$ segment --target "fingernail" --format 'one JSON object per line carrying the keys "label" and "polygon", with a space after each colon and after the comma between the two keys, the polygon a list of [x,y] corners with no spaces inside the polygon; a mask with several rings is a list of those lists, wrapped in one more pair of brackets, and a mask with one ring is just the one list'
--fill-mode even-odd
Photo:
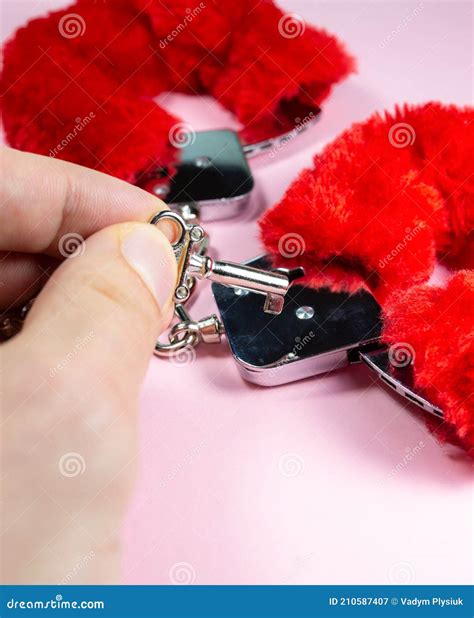
{"label": "fingernail", "polygon": [[165,307],[172,297],[176,283],[176,263],[171,248],[160,233],[152,226],[144,224],[134,226],[130,232],[122,239],[121,250],[123,255],[131,267],[136,271],[153,295],[161,308]]}

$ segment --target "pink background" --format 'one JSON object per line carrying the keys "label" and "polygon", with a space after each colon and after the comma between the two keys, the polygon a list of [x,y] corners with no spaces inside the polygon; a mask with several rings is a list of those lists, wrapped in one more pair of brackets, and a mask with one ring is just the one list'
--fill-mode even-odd
{"label": "pink background", "polygon": [[[198,351],[196,359],[183,366],[153,358],[142,393],[140,471],[124,534],[123,582],[130,583],[170,583],[183,571],[185,581],[202,584],[365,583],[472,583],[472,465],[453,447],[441,447],[431,438],[414,407],[380,387],[362,366],[270,390],[243,383],[225,344]],[[339,35],[358,60],[359,73],[337,88],[325,105],[320,124],[287,146],[273,159],[262,157],[252,162],[257,182],[251,212],[242,221],[207,225],[216,255],[241,261],[260,253],[255,220],[259,210],[274,204],[300,169],[311,161],[311,155],[352,123],[398,102],[420,102],[434,99],[461,104],[473,103],[473,9],[469,2],[381,2],[290,0],[281,3],[286,9]],[[230,125],[232,120],[211,101],[167,95],[161,100],[197,129]],[[3,38],[30,17],[67,4],[53,0],[33,1],[3,0],[2,31]],[[210,289],[205,284],[192,312],[199,317],[214,310]]]}

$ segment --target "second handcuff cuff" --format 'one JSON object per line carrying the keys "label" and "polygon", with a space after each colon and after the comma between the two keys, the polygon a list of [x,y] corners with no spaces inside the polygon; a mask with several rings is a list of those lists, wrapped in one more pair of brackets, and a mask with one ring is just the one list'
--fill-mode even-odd
{"label": "second handcuff cuff", "polygon": [[[181,215],[172,211],[163,211],[153,217],[151,223],[155,225],[164,220],[170,220],[177,226],[178,236],[173,246],[178,268],[178,277],[174,295],[176,323],[172,326],[166,343],[156,342],[155,355],[170,358],[203,343],[219,343],[225,335],[238,369],[244,379],[263,386],[274,386],[330,372],[345,366],[363,363],[387,385],[399,394],[435,416],[443,418],[443,411],[428,400],[414,384],[412,363],[403,360],[403,350],[396,350],[397,357],[394,363],[393,352],[381,340],[383,322],[381,307],[371,293],[362,289],[355,293],[333,291],[327,288],[316,289],[297,283],[304,274],[303,268],[287,269],[273,269],[268,255],[260,256],[244,264],[214,260],[206,254],[208,239],[202,226],[192,219],[188,221]],[[219,315],[213,314],[198,320],[193,320],[186,307],[195,290],[198,280],[210,279]]]}

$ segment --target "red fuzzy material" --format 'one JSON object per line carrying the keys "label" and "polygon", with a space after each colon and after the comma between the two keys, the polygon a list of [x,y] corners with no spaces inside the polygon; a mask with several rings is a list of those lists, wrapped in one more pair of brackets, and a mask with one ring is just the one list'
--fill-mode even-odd
{"label": "red fuzzy material", "polygon": [[282,13],[271,0],[210,0],[191,6],[188,0],[161,1],[157,0],[116,0],[110,4],[91,0],[79,0],[67,8],[30,22],[5,45],[2,84],[4,125],[9,144],[16,148],[66,159],[132,181],[149,169],[168,166],[177,154],[169,141],[169,132],[178,120],[155,103],[152,98],[166,91],[194,94],[210,94],[234,114],[244,127],[243,135],[249,141],[281,132],[294,102],[314,110],[324,99],[333,85],[353,71],[353,61],[334,37]]}
{"label": "red fuzzy material", "polygon": [[386,322],[383,337],[388,344],[405,342],[415,349],[415,382],[444,412],[447,427],[453,427],[458,438],[468,450],[474,448],[474,316],[474,271],[464,271],[453,277],[445,289],[419,285],[428,280],[438,259],[453,268],[474,268],[474,109],[430,103],[426,105],[397,109],[394,114],[376,115],[346,131],[314,159],[314,168],[303,171],[290,187],[281,201],[264,215],[260,223],[263,242],[278,266],[305,266],[307,285],[354,290],[362,286],[372,290],[384,307]]}
{"label": "red fuzzy material", "polygon": [[417,385],[424,390],[428,398],[443,410],[445,422],[454,426],[458,437],[468,451],[474,454],[474,270],[461,271],[451,278],[446,288],[433,287],[426,285],[415,286],[411,289],[394,294],[385,305],[384,338],[387,343],[400,345],[401,342],[408,342],[415,352],[414,362]]}
{"label": "red fuzzy material", "polygon": [[405,288],[427,280],[433,271],[437,256],[451,265],[458,267],[474,267],[473,234],[474,212],[474,110],[430,103],[422,106],[399,109],[393,114],[375,115],[345,132],[314,158],[314,167],[303,171],[280,202],[265,214],[261,222],[262,238],[266,248],[280,264],[286,263],[283,236],[289,233],[295,234],[300,246],[297,260],[309,273],[308,282],[317,285],[338,283],[350,289],[364,284],[369,286],[381,301],[394,289]]}

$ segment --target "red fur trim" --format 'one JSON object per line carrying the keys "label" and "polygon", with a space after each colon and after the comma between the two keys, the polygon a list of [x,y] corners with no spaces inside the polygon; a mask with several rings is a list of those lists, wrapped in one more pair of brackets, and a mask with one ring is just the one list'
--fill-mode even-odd
{"label": "red fur trim", "polygon": [[[474,217],[474,109],[430,104],[399,109],[393,114],[375,115],[345,132],[314,159],[314,168],[304,171],[289,189],[283,199],[264,216],[261,222],[262,241],[279,263],[285,262],[278,247],[283,235],[292,232],[302,237],[305,248],[300,260],[313,278],[320,281],[319,269],[321,265],[343,265],[371,287],[381,301],[394,289],[405,288],[428,279],[434,268],[436,254],[454,266],[465,267],[472,257],[472,233]],[[339,279],[335,282],[341,285],[345,282]]]}
{"label": "red fur trim", "polygon": [[[282,36],[278,27],[284,14],[269,0],[208,1],[191,6],[187,0],[164,3],[157,0],[117,0],[111,4],[87,0],[78,0],[75,5],[32,21],[5,45],[2,83],[4,124],[8,141],[13,147],[67,159],[132,181],[151,167],[170,165],[176,154],[169,142],[169,132],[177,120],[153,102],[152,97],[167,91],[195,94],[209,93],[235,114],[245,126],[244,136],[253,141],[285,130],[285,113],[295,100],[313,110],[328,94],[333,84],[344,78],[353,68],[353,62],[335,38],[307,24],[301,25],[301,35],[291,39]],[[76,129],[77,119],[89,118],[92,113],[95,118],[84,128]]]}
{"label": "red fur trim", "polygon": [[385,321],[383,337],[388,344],[406,343],[411,346],[415,352],[414,362],[416,382],[426,393],[429,399],[439,405],[444,412],[445,421],[454,427],[457,435],[467,449],[474,455],[474,271],[462,271],[452,277],[445,289],[426,285],[416,286],[409,290],[396,293],[385,305]]}
{"label": "red fur trim", "polygon": [[473,229],[474,225],[474,109],[430,104],[398,109],[393,114],[375,115],[345,132],[314,159],[315,167],[302,172],[279,203],[264,215],[260,223],[263,242],[279,266],[300,264],[306,268],[306,284],[353,290],[363,285],[372,289],[385,308],[386,321],[384,337],[388,343],[407,343],[413,347],[416,356],[414,364],[416,382],[444,411],[446,423],[436,430],[448,439],[453,430],[468,450],[474,448],[474,403],[472,397],[474,382],[474,272],[465,271],[452,278],[445,290],[418,284],[426,281],[432,273],[437,257],[454,268],[474,267]]}

